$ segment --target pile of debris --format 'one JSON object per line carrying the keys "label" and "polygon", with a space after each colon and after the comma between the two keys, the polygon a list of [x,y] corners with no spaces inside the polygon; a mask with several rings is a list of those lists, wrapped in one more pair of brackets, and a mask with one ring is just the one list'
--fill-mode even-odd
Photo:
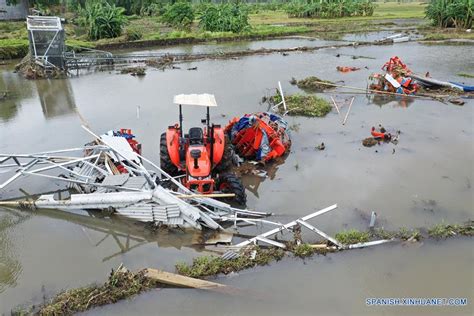
{"label": "pile of debris", "polygon": [[375,73],[370,76],[369,79],[372,83],[368,86],[372,90],[382,91],[400,94],[411,95],[415,94],[419,88],[414,79],[410,77],[411,71],[397,56],[391,58],[388,62],[383,65],[382,69],[386,72],[385,74]]}
{"label": "pile of debris", "polygon": [[375,145],[379,144],[383,142],[388,143],[390,142],[397,145],[399,138],[401,132],[400,131],[392,132],[392,133],[387,131],[380,123],[376,129],[376,127],[372,127],[371,129],[371,133],[372,137],[365,138],[362,142],[363,146],[367,147],[371,147]]}
{"label": "pile of debris", "polygon": [[[399,57],[393,56],[388,62],[384,64],[382,68],[385,72],[385,74],[375,73],[369,77],[370,83],[369,88],[370,90],[379,91],[404,95],[414,95],[420,92],[431,90],[448,94],[447,96],[464,94],[474,91],[474,86],[471,86],[455,82],[448,82],[431,78],[429,71],[423,76],[413,73]],[[431,98],[436,96],[430,95]]]}
{"label": "pile of debris", "polygon": [[[221,223],[229,221],[235,223],[247,217],[260,218],[269,214],[234,208],[229,204],[195,193],[140,154],[141,146],[134,138],[130,130],[123,130],[98,136],[83,126],[94,138],[94,141],[82,147],[30,154],[0,154],[0,168],[10,169],[14,174],[0,186],[3,189],[22,176],[37,176],[67,183],[72,194],[62,198],[52,194],[41,195],[35,200],[16,200],[0,201],[0,205],[13,207],[38,208],[105,210],[110,213],[159,226],[164,225],[174,227],[201,229],[205,227],[216,230],[222,228]],[[178,189],[172,190],[164,188],[162,184],[170,182]],[[144,162],[152,168],[146,169]],[[52,175],[52,170],[57,173]]]}
{"label": "pile of debris", "polygon": [[44,65],[37,64],[32,58],[28,55],[23,58],[21,62],[15,66],[15,72],[19,73],[27,79],[31,80],[49,78],[62,78],[66,76],[66,71],[53,66],[47,67],[42,66]]}
{"label": "pile of debris", "polygon": [[240,118],[236,117],[230,121],[225,130],[235,148],[236,152],[243,158],[266,162],[282,156],[290,150],[291,144],[291,139],[287,122],[278,115],[267,112],[257,112],[259,113],[246,114]]}

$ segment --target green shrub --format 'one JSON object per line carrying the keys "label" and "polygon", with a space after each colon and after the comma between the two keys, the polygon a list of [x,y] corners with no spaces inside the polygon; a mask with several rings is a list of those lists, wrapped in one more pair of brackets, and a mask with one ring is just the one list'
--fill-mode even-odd
{"label": "green shrub", "polygon": [[164,14],[166,10],[165,6],[161,3],[153,3],[148,6],[140,8],[140,15],[145,16],[160,16]]}
{"label": "green shrub", "polygon": [[354,16],[372,16],[376,6],[372,0],[325,0],[314,2],[309,2],[301,0],[296,0],[291,2],[286,6],[285,10],[290,17],[305,18],[336,18]]}
{"label": "green shrub", "polygon": [[228,32],[239,33],[249,28],[249,23],[248,12],[246,8],[237,4],[232,4],[211,5],[207,6],[201,14],[200,17],[199,25],[204,31],[219,32]]}
{"label": "green shrub", "polygon": [[445,28],[447,27],[466,28],[471,28],[473,23],[474,0],[432,0],[426,8],[425,13],[427,18],[431,20],[434,25]]}
{"label": "green shrub", "polygon": [[163,22],[173,27],[180,29],[189,29],[194,19],[194,11],[192,5],[188,2],[180,1],[167,6],[161,18]]}
{"label": "green shrub", "polygon": [[135,41],[140,40],[143,36],[143,34],[141,30],[134,28],[130,28],[132,29],[127,29],[125,33],[125,39],[128,41]]}
{"label": "green shrub", "polygon": [[123,8],[108,4],[105,0],[101,1],[95,1],[91,0],[86,2],[84,8],[78,8],[79,20],[79,24],[87,28],[88,36],[89,39],[94,40],[105,38],[112,38],[120,36],[122,33],[123,28],[127,21],[127,19],[124,14],[125,10]]}

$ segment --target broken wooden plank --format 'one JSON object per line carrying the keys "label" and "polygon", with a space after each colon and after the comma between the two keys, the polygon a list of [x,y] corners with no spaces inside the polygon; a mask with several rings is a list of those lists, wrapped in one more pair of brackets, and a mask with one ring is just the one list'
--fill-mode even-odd
{"label": "broken wooden plank", "polygon": [[201,289],[208,290],[219,291],[228,287],[222,284],[217,283],[189,277],[156,269],[148,268],[144,270],[144,276],[148,278],[159,282],[159,283],[181,287]]}

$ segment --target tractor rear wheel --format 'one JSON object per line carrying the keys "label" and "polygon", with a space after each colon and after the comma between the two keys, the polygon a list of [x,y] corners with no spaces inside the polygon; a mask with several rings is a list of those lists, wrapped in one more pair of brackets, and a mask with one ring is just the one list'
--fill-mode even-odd
{"label": "tractor rear wheel", "polygon": [[220,162],[214,168],[217,173],[222,173],[227,171],[232,167],[233,163],[234,153],[235,155],[234,149],[229,137],[225,134],[224,143],[224,150],[222,158]]}
{"label": "tractor rear wheel", "polygon": [[161,134],[160,143],[160,168],[170,175],[175,177],[178,173],[178,168],[172,163],[168,150],[166,139],[166,133],[162,133],[164,134]]}
{"label": "tractor rear wheel", "polygon": [[232,198],[224,199],[231,203],[233,202],[239,206],[245,206],[247,198],[246,194],[245,189],[241,181],[235,174],[228,173],[226,174],[222,174],[218,176],[217,183],[217,189],[223,193],[232,193],[236,195]]}

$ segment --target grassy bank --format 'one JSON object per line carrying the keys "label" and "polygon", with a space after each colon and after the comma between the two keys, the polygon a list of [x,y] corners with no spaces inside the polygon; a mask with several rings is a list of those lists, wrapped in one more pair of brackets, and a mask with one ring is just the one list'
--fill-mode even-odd
{"label": "grassy bank", "polygon": [[[261,11],[257,13],[250,14],[250,28],[240,33],[224,32],[207,32],[200,29],[196,20],[188,31],[177,30],[160,22],[160,17],[150,16],[145,17],[137,16],[131,16],[121,36],[115,38],[92,41],[88,40],[85,29],[69,23],[65,25],[68,46],[76,47],[83,46],[91,48],[105,49],[142,47],[160,45],[173,45],[183,43],[194,43],[212,41],[229,41],[261,39],[289,35],[301,34],[313,31],[321,38],[337,38],[346,33],[375,31],[394,25],[389,19],[405,19],[416,18],[420,19],[424,17],[425,4],[416,2],[399,4],[393,3],[378,3],[373,16],[355,17],[349,17],[334,19],[290,18],[283,10],[271,11]],[[27,32],[25,22],[0,22],[0,59],[19,58],[24,56],[28,50]],[[473,33],[449,32],[425,27],[422,32],[430,39],[463,38],[472,38]],[[129,33],[140,33],[140,40],[131,40]]]}

